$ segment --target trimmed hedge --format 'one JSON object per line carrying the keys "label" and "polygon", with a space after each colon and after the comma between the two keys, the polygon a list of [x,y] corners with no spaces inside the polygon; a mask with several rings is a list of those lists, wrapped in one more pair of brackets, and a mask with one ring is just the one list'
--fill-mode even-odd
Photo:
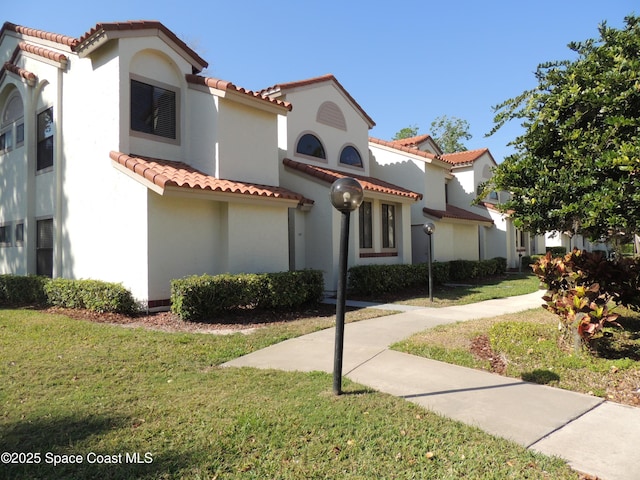
{"label": "trimmed hedge", "polygon": [[44,292],[44,286],[50,279],[46,277],[31,275],[26,276],[5,274],[0,276],[0,306],[15,306],[42,305],[46,303],[46,296]]}
{"label": "trimmed hedge", "polygon": [[[349,277],[348,284],[350,293],[357,295],[372,296],[397,292],[407,288],[412,288],[424,285],[428,282],[428,263],[418,264],[366,265],[354,266],[349,269]],[[432,262],[432,277],[434,284],[442,284],[452,281],[466,281],[505,273],[507,264],[506,258],[497,257],[493,259],[478,261],[460,260],[445,262]]]}
{"label": "trimmed hedge", "polygon": [[324,284],[322,272],[315,270],[302,270],[298,271],[255,274],[232,274],[191,276],[180,279],[176,279],[171,282],[171,310],[185,320],[206,320],[224,312],[241,309],[276,309],[293,308],[309,303],[319,302],[323,298]]}
{"label": "trimmed hedge", "polygon": [[86,309],[102,313],[113,313],[132,314],[138,310],[138,306],[130,291],[120,284],[93,280],[76,280],[57,278],[45,282],[44,289],[48,304],[65,308]]}
{"label": "trimmed hedge", "polygon": [[51,279],[47,277],[31,275],[0,275],[0,306],[13,306],[44,305],[57,306],[65,308],[86,309],[102,313],[113,313],[132,314],[138,312],[138,305],[130,291],[120,284],[93,280]]}

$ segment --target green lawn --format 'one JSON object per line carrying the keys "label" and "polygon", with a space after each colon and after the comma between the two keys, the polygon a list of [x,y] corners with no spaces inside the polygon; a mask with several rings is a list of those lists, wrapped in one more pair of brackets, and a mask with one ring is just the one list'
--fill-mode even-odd
{"label": "green lawn", "polygon": [[491,370],[490,360],[473,355],[471,347],[473,341],[483,335],[489,340],[492,351],[504,363],[504,375],[584,393],[591,394],[631,405],[640,405],[638,390],[640,383],[640,314],[619,308],[623,315],[619,320],[625,329],[606,328],[604,334],[595,339],[591,345],[592,355],[587,351],[575,352],[572,345],[561,340],[558,328],[558,317],[540,308],[513,314],[440,326],[417,334],[391,347],[397,350],[467,367]]}
{"label": "green lawn", "polygon": [[[322,373],[305,374],[217,367],[226,360],[300,333],[283,332],[283,326],[265,327],[251,334],[217,335],[160,332],[93,323],[31,310],[0,310],[0,452],[40,453],[39,465],[0,464],[0,477],[4,479],[105,479],[146,478],[150,479],[273,478],[307,479],[312,478],[431,478],[435,479],[578,478],[563,462],[524,450],[516,445],[426,411],[406,401],[372,391],[344,380],[345,396],[332,396],[330,375]],[[51,461],[72,459],[52,455],[78,455],[82,463],[53,465]]]}
{"label": "green lawn", "polygon": [[435,285],[433,289],[433,304],[429,299],[428,283],[421,287],[405,291],[381,296],[377,298],[366,300],[373,300],[425,307],[443,307],[473,303],[493,299],[521,295],[534,292],[539,289],[539,279],[533,274],[510,273],[503,277],[480,280],[468,283],[461,283],[442,285]]}

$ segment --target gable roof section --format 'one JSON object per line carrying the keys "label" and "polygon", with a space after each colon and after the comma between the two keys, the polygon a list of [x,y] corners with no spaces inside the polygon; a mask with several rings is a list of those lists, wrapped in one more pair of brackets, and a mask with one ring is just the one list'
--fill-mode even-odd
{"label": "gable roof section", "polygon": [[290,90],[297,88],[315,85],[327,82],[333,82],[341,93],[342,93],[361,115],[369,125],[369,128],[373,128],[376,124],[373,120],[356,101],[342,85],[338,81],[333,74],[326,74],[326,75],[298,81],[277,84],[259,91],[264,95],[271,96],[276,96],[286,90]]}
{"label": "gable roof section", "polygon": [[458,152],[448,154],[444,154],[441,156],[443,160],[455,166],[467,166],[472,164],[487,152],[494,164],[496,163],[491,154],[488,148],[483,148],[474,150]]}
{"label": "gable roof section", "polygon": [[136,21],[117,22],[107,23],[97,23],[93,28],[77,39],[77,44],[72,48],[82,56],[87,55],[107,42],[114,39],[145,35],[144,31],[150,31],[171,45],[189,61],[192,65],[194,72],[199,72],[208,66],[208,63],[189,47],[170,30],[159,21],[151,20],[140,20]]}
{"label": "gable roof section", "polygon": [[449,204],[446,204],[445,210],[438,210],[425,207],[423,209],[423,213],[431,217],[442,220],[450,219],[455,220],[469,221],[479,223],[492,224],[494,223],[492,219]]}
{"label": "gable roof section", "polygon": [[369,143],[372,144],[384,147],[425,159],[434,164],[443,168],[450,169],[450,165],[446,162],[443,159],[440,155],[436,155],[430,152],[426,152],[418,149],[402,145],[394,141],[387,141],[372,137],[369,137]]}
{"label": "gable roof section", "polygon": [[408,198],[417,201],[422,199],[422,194],[415,192],[409,190],[373,177],[369,177],[361,175],[356,175],[327,168],[308,164],[286,158],[282,161],[285,166],[313,177],[327,183],[332,183],[339,178],[352,177],[356,179],[360,182],[364,189],[373,192],[380,193]]}
{"label": "gable roof section", "polygon": [[194,85],[198,85],[223,92],[228,92],[240,94],[246,98],[261,101],[283,109],[288,111],[292,110],[292,104],[275,98],[273,99],[258,92],[256,92],[237,86],[230,82],[209,77],[205,77],[192,74],[187,74],[186,77],[187,82]]}
{"label": "gable roof section", "polygon": [[134,178],[144,183],[158,193],[163,194],[169,186],[193,191],[214,192],[249,197],[261,197],[267,199],[275,199],[295,201],[300,205],[312,205],[314,202],[300,194],[281,187],[221,179],[205,174],[183,162],[164,160],[154,158],[128,155],[120,152],[112,151],[109,156],[115,163],[135,175]]}
{"label": "gable roof section", "polygon": [[417,149],[422,144],[428,142],[432,144],[437,150],[441,155],[442,153],[440,148],[432,137],[428,134],[425,134],[417,136],[397,140],[393,140],[390,142],[403,146],[415,148]]}
{"label": "gable roof section", "polygon": [[11,31],[25,37],[30,37],[55,43],[77,53],[82,57],[89,54],[109,41],[114,39],[153,34],[161,38],[170,45],[191,63],[194,73],[201,71],[208,66],[208,63],[189,47],[164,25],[157,21],[142,20],[134,21],[103,23],[98,23],[79,38],[75,38],[63,35],[17,25],[6,21],[0,31],[0,39],[6,31]]}

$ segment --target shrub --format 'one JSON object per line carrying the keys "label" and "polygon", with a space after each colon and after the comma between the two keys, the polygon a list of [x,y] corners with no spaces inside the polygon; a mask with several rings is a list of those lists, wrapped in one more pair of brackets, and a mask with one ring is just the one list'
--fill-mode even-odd
{"label": "shrub", "polygon": [[[428,263],[421,264],[367,265],[354,266],[349,269],[349,292],[356,295],[374,296],[397,292],[409,288],[423,286],[428,284]],[[432,278],[434,285],[442,284],[452,281],[466,281],[505,273],[507,263],[506,258],[497,257],[493,259],[480,261],[460,260],[445,262],[432,262]]]}
{"label": "shrub", "polygon": [[556,246],[552,247],[546,247],[546,253],[551,252],[551,255],[554,257],[564,256],[567,252],[566,247],[562,246]]}
{"label": "shrub", "polygon": [[120,284],[93,280],[75,280],[58,278],[47,281],[44,286],[44,290],[48,304],[65,308],[86,309],[102,313],[115,313],[130,314],[134,313],[139,309],[131,293]]}
{"label": "shrub", "polygon": [[255,274],[233,274],[190,276],[180,279],[176,279],[171,282],[171,291],[172,311],[185,320],[206,320],[225,312],[240,309],[268,309],[295,308],[307,303],[318,302],[322,299],[324,288],[322,272],[313,270],[303,270],[301,271]]}
{"label": "shrub", "polygon": [[640,261],[632,259],[609,260],[601,252],[593,253],[576,250],[562,257],[553,257],[550,251],[532,267],[535,274],[547,285],[548,291],[543,298],[546,303],[543,307],[559,316],[563,327],[565,339],[573,337],[575,349],[590,341],[608,323],[617,325],[616,320],[619,316],[610,310],[610,303],[621,304],[637,309],[640,305],[640,284],[639,279]]}
{"label": "shrub", "polygon": [[27,276],[15,275],[0,275],[0,306],[14,306],[41,305],[46,303],[46,296],[44,292],[44,285],[50,280],[46,277],[31,275]]}

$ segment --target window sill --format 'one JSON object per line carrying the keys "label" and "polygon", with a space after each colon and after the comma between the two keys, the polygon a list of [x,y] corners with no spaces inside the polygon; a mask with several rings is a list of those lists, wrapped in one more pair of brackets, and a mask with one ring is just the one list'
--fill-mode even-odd
{"label": "window sill", "polygon": [[395,251],[391,251],[389,252],[361,252],[359,255],[360,258],[371,258],[392,257],[397,257],[399,252]]}

